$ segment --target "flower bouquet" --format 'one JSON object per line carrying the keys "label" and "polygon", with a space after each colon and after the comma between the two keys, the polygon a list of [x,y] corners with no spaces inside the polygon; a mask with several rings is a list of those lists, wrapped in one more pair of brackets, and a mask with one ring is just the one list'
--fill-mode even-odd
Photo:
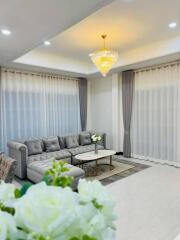
{"label": "flower bouquet", "polygon": [[99,143],[102,139],[102,137],[97,135],[92,135],[91,138],[92,140],[95,145],[95,154],[98,154],[98,141]]}
{"label": "flower bouquet", "polygon": [[114,211],[114,202],[111,197],[111,196],[101,184],[101,183],[97,181],[89,182],[83,179],[79,183],[77,192],[73,192],[70,186],[69,186],[72,180],[66,174],[66,176],[61,173],[68,171],[66,164],[60,161],[61,162],[54,162],[52,168],[46,172],[44,179],[41,183],[33,185],[26,184],[20,189],[15,189],[14,184],[7,184],[2,181],[0,184],[0,240],[85,240],[115,240],[115,229],[114,222],[115,218]]}

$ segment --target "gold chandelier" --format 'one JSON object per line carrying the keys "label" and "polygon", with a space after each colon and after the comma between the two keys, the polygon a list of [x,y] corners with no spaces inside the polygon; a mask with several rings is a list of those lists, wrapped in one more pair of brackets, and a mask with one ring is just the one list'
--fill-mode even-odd
{"label": "gold chandelier", "polygon": [[102,74],[104,77],[109,72],[113,65],[117,62],[118,58],[118,53],[113,51],[108,50],[105,45],[106,34],[101,36],[102,37],[104,44],[103,49],[98,51],[96,51],[88,55],[92,58],[91,59],[97,68]]}

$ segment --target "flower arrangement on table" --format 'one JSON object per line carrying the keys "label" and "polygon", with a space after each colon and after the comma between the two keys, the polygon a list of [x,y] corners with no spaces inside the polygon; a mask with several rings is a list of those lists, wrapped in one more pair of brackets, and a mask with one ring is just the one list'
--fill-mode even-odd
{"label": "flower arrangement on table", "polygon": [[52,168],[47,171],[42,182],[34,185],[27,184],[23,185],[21,189],[15,189],[14,184],[7,184],[2,181],[0,184],[0,240],[85,240],[115,240],[115,228],[114,223],[115,219],[114,208],[114,202],[111,196],[101,184],[101,183],[97,181],[89,182],[85,180],[80,180],[78,187],[78,192],[73,192],[70,186],[72,182],[73,178],[63,174],[70,170],[63,161],[54,161]]}
{"label": "flower arrangement on table", "polygon": [[91,136],[91,138],[93,142],[95,145],[95,154],[98,154],[98,141],[99,143],[102,139],[102,138],[99,134],[99,136],[95,134]]}

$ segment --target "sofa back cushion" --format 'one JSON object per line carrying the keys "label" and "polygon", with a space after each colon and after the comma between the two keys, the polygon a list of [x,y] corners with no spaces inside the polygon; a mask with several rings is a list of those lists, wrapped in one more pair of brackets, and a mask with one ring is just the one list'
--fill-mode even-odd
{"label": "sofa back cushion", "polygon": [[43,139],[44,144],[46,152],[50,152],[59,151],[60,149],[59,141],[57,136],[53,137],[50,137]]}
{"label": "sofa back cushion", "polygon": [[42,140],[38,139],[31,139],[33,140],[28,140],[23,143],[27,146],[28,152],[29,157],[31,155],[41,154],[43,152],[42,145]]}
{"label": "sofa back cushion", "polygon": [[65,137],[58,136],[60,148],[62,149],[66,148],[66,146]]}
{"label": "sofa back cushion", "polygon": [[79,146],[78,137],[77,135],[73,135],[71,136],[66,136],[65,139],[66,145],[68,149],[78,147]]}
{"label": "sofa back cushion", "polygon": [[84,133],[80,133],[79,137],[80,141],[80,145],[82,145],[82,146],[91,144],[91,136],[89,132],[82,132]]}

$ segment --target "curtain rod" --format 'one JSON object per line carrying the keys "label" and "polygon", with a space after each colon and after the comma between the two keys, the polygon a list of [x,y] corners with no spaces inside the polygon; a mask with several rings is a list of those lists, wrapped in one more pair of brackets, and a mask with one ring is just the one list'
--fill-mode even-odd
{"label": "curtain rod", "polygon": [[172,67],[176,65],[180,65],[180,60],[178,60],[176,61],[163,64],[155,65],[150,67],[146,67],[135,70],[133,71],[136,73],[149,71],[163,68]]}
{"label": "curtain rod", "polygon": [[76,77],[71,77],[63,75],[56,74],[52,74],[43,72],[35,72],[26,70],[14,69],[9,68],[1,67],[1,71],[4,72],[16,73],[30,75],[40,76],[44,76],[54,78],[59,78],[73,80],[80,80]]}

